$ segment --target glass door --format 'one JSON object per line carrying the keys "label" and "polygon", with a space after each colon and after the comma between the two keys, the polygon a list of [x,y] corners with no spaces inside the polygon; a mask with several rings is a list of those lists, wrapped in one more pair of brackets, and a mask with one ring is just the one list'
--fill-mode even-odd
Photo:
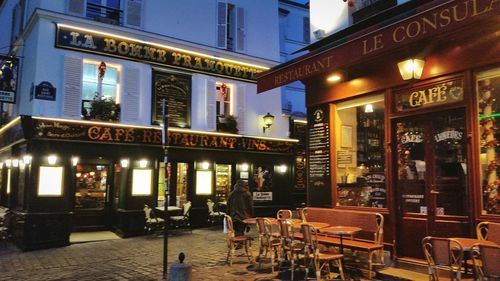
{"label": "glass door", "polygon": [[109,222],[109,208],[111,204],[110,202],[109,195],[111,183],[111,178],[110,165],[100,164],[78,164],[75,168],[75,203],[74,207],[75,213],[75,228],[93,228],[106,227]]}
{"label": "glass door", "polygon": [[395,158],[397,166],[396,173],[396,191],[398,218],[397,226],[398,236],[397,244],[398,256],[422,258],[421,240],[427,235],[446,237],[464,237],[468,234],[467,201],[467,139],[465,114],[463,110],[455,110],[418,117],[409,117],[395,121],[393,125],[393,130],[396,140]]}

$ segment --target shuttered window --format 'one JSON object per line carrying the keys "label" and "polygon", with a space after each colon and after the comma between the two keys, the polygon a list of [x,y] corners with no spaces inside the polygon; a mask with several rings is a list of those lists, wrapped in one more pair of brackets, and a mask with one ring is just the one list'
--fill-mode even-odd
{"label": "shuttered window", "polygon": [[217,47],[221,48],[226,49],[227,45],[227,6],[228,6],[226,1],[219,1],[217,4]]}
{"label": "shuttered window", "polygon": [[82,83],[82,74],[83,64],[81,59],[67,56],[64,59],[63,100],[63,116],[70,118],[81,118],[81,105]]}
{"label": "shuttered window", "polygon": [[85,14],[86,0],[67,0],[67,9],[68,13],[73,15],[80,16],[84,16]]}
{"label": "shuttered window", "polygon": [[246,118],[245,119],[246,113],[246,89],[245,85],[241,85],[239,83],[236,87],[236,93],[235,91],[236,101],[236,111],[235,115],[237,116],[238,122],[238,129],[240,133],[245,133],[247,129]]}
{"label": "shuttered window", "polygon": [[129,122],[134,122],[138,121],[139,117],[140,107],[140,86],[141,82],[140,77],[140,71],[138,68],[126,67],[124,70],[124,78],[123,85],[124,83],[123,91],[122,106],[121,117],[122,121]]}
{"label": "shuttered window", "polygon": [[310,18],[308,17],[304,17],[303,20],[303,30],[304,32],[303,37],[304,43],[310,43]]}
{"label": "shuttered window", "polygon": [[208,130],[215,130],[216,128],[216,81],[210,79],[206,81],[206,126]]}
{"label": "shuttered window", "polygon": [[237,28],[236,33],[236,51],[241,52],[245,51],[245,16],[244,9],[240,7],[237,8],[237,12],[236,23],[237,21],[236,28]]}
{"label": "shuttered window", "polygon": [[232,4],[228,4],[227,1],[218,1],[217,12],[217,47],[233,51],[244,52],[246,47],[245,29],[246,22],[245,11],[242,7],[237,7]]}
{"label": "shuttered window", "polygon": [[126,22],[125,20],[126,25],[132,26],[135,27],[141,27],[142,25],[142,21],[143,1],[141,0],[127,0],[126,3],[125,12]]}

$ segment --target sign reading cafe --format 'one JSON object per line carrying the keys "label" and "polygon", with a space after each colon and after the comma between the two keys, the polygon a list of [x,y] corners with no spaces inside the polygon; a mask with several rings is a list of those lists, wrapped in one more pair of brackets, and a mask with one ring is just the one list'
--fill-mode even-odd
{"label": "sign reading cafe", "polygon": [[208,73],[213,75],[251,82],[256,82],[256,75],[266,69],[244,64],[240,64],[219,59],[212,57],[171,48],[157,44],[149,43],[137,40],[120,38],[120,37],[62,25],[57,25],[56,43],[56,47],[66,49],[77,50],[85,52],[101,54],[160,65],[189,70],[196,72]]}

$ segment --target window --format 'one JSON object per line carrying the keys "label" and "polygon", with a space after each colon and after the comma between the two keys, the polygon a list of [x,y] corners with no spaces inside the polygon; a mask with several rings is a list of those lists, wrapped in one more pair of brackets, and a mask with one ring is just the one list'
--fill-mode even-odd
{"label": "window", "polygon": [[99,21],[112,24],[120,24],[122,20],[122,12],[120,9],[120,0],[87,0],[87,10],[86,14],[87,18],[90,18]]}
{"label": "window", "polygon": [[98,78],[98,74],[100,62],[94,61],[87,61],[85,60],[83,64],[82,98],[82,112],[89,112],[90,108],[90,103],[99,92],[102,96],[102,97],[110,100],[114,100],[116,104],[120,103],[119,90],[119,77],[121,66],[106,63],[106,67],[105,74],[100,82]]}
{"label": "window", "polygon": [[496,113],[500,111],[500,68],[496,68],[491,70],[479,73],[476,77],[476,88],[478,104],[479,119],[480,155],[480,169],[482,192],[482,208],[481,213],[484,215],[500,215],[500,186],[498,178],[500,175],[500,165],[496,164],[500,156],[500,148],[497,144],[500,138],[498,129],[496,123],[500,122],[500,114]]}
{"label": "window", "polygon": [[217,9],[217,47],[233,51],[242,52],[245,50],[245,16],[244,9],[240,7],[236,7],[235,5],[227,3],[224,1],[219,1]]}
{"label": "window", "polygon": [[304,17],[303,20],[303,37],[304,43],[310,44],[310,21],[309,17]]}
{"label": "window", "polygon": [[373,207],[386,208],[386,176],[384,148],[384,100],[383,95],[376,95],[352,100],[337,104],[335,128],[336,141],[335,143],[337,164],[336,168],[337,182],[337,205],[344,206]]}
{"label": "window", "polygon": [[231,115],[233,114],[232,105],[232,86],[228,85],[225,83],[216,83],[216,112],[217,116],[224,116]]}

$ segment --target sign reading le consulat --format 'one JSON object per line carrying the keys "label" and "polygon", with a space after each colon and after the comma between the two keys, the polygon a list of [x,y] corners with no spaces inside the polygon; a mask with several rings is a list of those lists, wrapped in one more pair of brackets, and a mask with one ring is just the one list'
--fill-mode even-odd
{"label": "sign reading le consulat", "polygon": [[198,72],[207,73],[219,76],[245,81],[252,82],[256,82],[256,74],[265,70],[251,66],[220,60],[214,58],[167,48],[160,45],[145,43],[144,42],[121,38],[101,33],[95,33],[90,31],[58,25],[56,37],[56,47],[61,48],[101,54],[172,67]]}

